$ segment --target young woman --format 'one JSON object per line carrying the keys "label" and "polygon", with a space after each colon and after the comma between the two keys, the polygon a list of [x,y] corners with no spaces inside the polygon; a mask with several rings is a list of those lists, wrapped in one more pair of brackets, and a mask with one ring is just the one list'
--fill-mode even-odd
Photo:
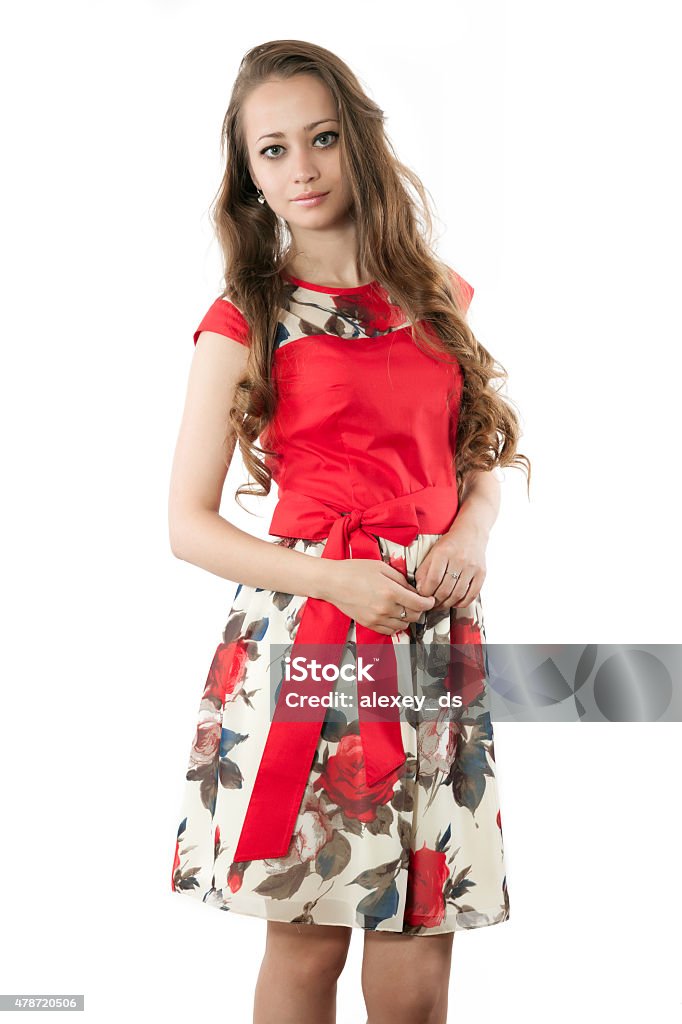
{"label": "young woman", "polygon": [[[171,547],[176,556],[239,584],[201,696],[176,840],[171,887],[218,908],[267,919],[266,950],[255,994],[255,1022],[334,1022],[336,987],[353,927],[364,929],[363,991],[370,1022],[445,1022],[453,931],[505,922],[509,909],[490,715],[485,709],[484,630],[480,597],[487,540],[499,509],[499,486],[492,469],[525,461],[517,452],[519,420],[491,382],[507,375],[474,336],[464,317],[474,289],[432,252],[429,208],[419,179],[397,160],[385,135],[383,114],[339,57],[312,43],[284,40],[257,46],[244,55],[223,126],[225,169],[214,220],[224,259],[225,286],[193,334],[196,346],[172,474],[169,509]],[[382,713],[361,708],[359,681],[351,711],[326,704],[295,717],[286,698],[305,689],[284,678],[285,655],[292,658],[322,649],[328,666],[368,649],[380,670],[369,689]],[[255,483],[236,492],[267,495],[275,479],[279,497],[266,542],[240,530],[218,514],[225,477],[236,443]],[[399,709],[399,655],[407,653],[410,676],[432,700],[430,707]],[[465,698],[461,707],[439,705],[433,698],[456,691]]]}

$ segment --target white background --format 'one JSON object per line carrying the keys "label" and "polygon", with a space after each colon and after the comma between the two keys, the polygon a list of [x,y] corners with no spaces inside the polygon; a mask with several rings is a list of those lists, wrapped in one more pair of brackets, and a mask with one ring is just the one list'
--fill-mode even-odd
{"label": "white background", "polygon": [[[345,59],[387,114],[387,129],[400,157],[422,177],[439,212],[439,251],[476,289],[469,319],[476,334],[509,373],[507,392],[522,414],[522,450],[534,463],[529,502],[521,470],[505,470],[501,513],[491,536],[483,598],[488,642],[649,644],[679,641],[678,465],[680,300],[679,36],[673,3],[584,2],[344,3],[336,7],[148,0],[78,3],[4,3],[0,68],[3,99],[3,491],[3,648],[1,890],[3,992],[84,993],[88,1020],[119,1021],[126,1003],[133,1019],[250,1021],[252,993],[262,955],[265,921],[215,911],[169,892],[176,822],[197,704],[235,586],[172,557],[167,536],[167,483],[193,349],[191,334],[220,289],[220,263],[207,212],[220,178],[219,129],[239,61],[247,47],[274,38],[305,38],[329,47]],[[452,1021],[531,1021],[679,1019],[679,852],[680,730],[678,724],[503,724],[495,732],[511,913],[504,925],[455,934],[450,998]],[[363,934],[357,930],[338,992],[339,1023],[365,1022],[359,978]],[[231,497],[243,477],[235,459],[225,488],[223,515],[265,537],[275,493],[256,518],[243,515]]]}

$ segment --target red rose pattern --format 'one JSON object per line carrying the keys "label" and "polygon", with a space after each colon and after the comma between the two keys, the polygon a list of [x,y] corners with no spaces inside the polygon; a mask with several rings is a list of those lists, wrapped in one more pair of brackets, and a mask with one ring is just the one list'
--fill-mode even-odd
{"label": "red rose pattern", "polygon": [[417,851],[410,851],[410,860],[408,876],[408,895],[405,913],[406,921],[411,924],[420,925],[431,928],[441,924],[445,915],[445,901],[443,890],[445,883],[449,877],[449,873],[444,852],[427,848],[425,843]]}
{"label": "red rose pattern", "polygon": [[373,821],[376,817],[377,808],[386,804],[391,798],[396,782],[406,770],[405,765],[401,766],[373,787],[368,786],[366,781],[362,743],[360,735],[350,734],[341,738],[336,753],[329,757],[324,771],[312,785],[315,790],[323,788],[330,801],[341,808],[346,816],[365,822]]}
{"label": "red rose pattern", "polygon": [[225,702],[234,700],[242,688],[245,666],[248,656],[245,643],[238,641],[226,644],[222,643],[218,645],[209,670],[204,690],[203,697],[216,700],[221,707]]}

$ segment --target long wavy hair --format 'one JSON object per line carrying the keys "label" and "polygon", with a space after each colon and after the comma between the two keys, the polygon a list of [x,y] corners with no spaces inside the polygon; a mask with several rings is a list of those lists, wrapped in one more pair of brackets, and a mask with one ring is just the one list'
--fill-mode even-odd
{"label": "long wavy hair", "polygon": [[341,170],[351,186],[352,202],[349,214],[355,221],[358,265],[385,289],[393,302],[401,308],[419,347],[423,344],[430,355],[457,359],[463,376],[454,458],[459,501],[468,471],[525,464],[529,495],[531,461],[516,451],[521,429],[516,411],[492,382],[507,379],[507,373],[475,337],[465,319],[456,277],[432,250],[433,221],[426,191],[417,175],[398,160],[384,129],[384,112],[364,91],[350,68],[331,51],[304,40],[275,40],[250,48],[241,61],[221,130],[221,150],[226,170],[209,212],[223,256],[223,294],[241,310],[249,326],[249,353],[244,377],[237,384],[228,418],[252,481],[237,488],[235,499],[242,494],[268,496],[272,482],[272,466],[280,453],[258,444],[274,417],[278,396],[271,372],[277,325],[287,286],[280,274],[293,256],[293,241],[287,225],[267,204],[260,204],[250,171],[241,113],[245,99],[254,88],[270,79],[283,80],[299,74],[314,75],[329,87],[337,108]]}

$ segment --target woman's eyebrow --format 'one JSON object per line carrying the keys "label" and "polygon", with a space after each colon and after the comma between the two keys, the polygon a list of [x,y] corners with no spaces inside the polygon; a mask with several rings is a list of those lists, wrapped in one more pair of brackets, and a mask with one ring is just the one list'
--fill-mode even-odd
{"label": "woman's eyebrow", "polygon": [[[305,131],[309,131],[321,124],[325,123],[329,121],[334,121],[338,123],[339,118],[326,118],[303,126]],[[260,136],[256,141],[257,142],[266,137],[272,137],[281,138],[285,137],[285,133],[281,132],[270,132]]]}

